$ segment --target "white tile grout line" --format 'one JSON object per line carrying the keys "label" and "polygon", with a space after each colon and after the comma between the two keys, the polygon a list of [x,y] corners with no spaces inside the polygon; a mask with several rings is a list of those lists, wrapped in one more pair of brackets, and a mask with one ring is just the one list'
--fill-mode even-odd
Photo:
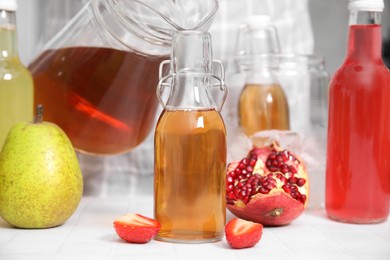
{"label": "white tile grout line", "polygon": [[72,231],[76,228],[77,224],[79,221],[84,212],[87,210],[88,206],[92,203],[92,199],[87,197],[82,197],[81,201],[75,213],[76,214],[71,215],[72,219],[69,219],[69,223],[66,222],[62,225],[70,225],[66,233],[61,241],[58,241],[57,247],[53,251],[49,258],[49,259],[53,259],[56,255],[56,254],[59,250],[63,244],[63,243]]}
{"label": "white tile grout line", "polygon": [[[290,247],[286,245],[283,241],[279,239],[277,235],[271,230],[269,233],[270,236],[281,244],[282,246],[289,255],[289,259],[295,260],[294,259],[298,260],[299,258],[299,256],[292,251]],[[271,227],[271,229],[274,228],[279,228],[277,227]]]}
{"label": "white tile grout line", "polygon": [[[351,256],[355,257],[356,260],[361,259],[357,253],[343,246],[339,243],[334,242],[331,236],[325,232],[321,231],[316,225],[312,223],[313,221],[309,219],[306,219],[307,223],[316,230],[327,238],[328,238],[328,242],[329,241],[333,244],[334,244],[350,254]],[[356,230],[357,230],[360,232],[363,230],[361,225],[355,225],[353,224],[341,223],[345,225],[351,225],[349,226]],[[389,242],[380,237],[377,236],[371,233],[369,234],[372,235],[373,235],[386,242],[389,243]],[[327,221],[333,221],[331,220],[327,219],[329,220]]]}

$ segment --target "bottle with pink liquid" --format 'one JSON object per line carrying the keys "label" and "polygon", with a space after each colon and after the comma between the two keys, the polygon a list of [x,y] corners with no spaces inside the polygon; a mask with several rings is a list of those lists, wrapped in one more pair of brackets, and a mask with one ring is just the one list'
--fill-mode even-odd
{"label": "bottle with pink liquid", "polygon": [[383,0],[350,0],[349,7],[350,12],[348,46],[346,58],[343,64],[334,75],[330,83],[329,104],[329,116],[326,177],[326,208],[329,218],[339,221],[353,223],[375,223],[385,221],[389,215],[390,203],[390,73],[384,64],[381,55],[381,14],[384,8]]}

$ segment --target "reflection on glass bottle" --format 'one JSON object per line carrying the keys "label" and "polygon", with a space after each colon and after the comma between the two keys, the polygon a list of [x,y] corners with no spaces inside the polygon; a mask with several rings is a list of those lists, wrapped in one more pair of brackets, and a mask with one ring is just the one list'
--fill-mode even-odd
{"label": "reflection on glass bottle", "polygon": [[276,77],[275,72],[277,68],[277,57],[273,55],[279,52],[279,43],[277,37],[276,29],[270,25],[270,17],[267,15],[259,15],[248,18],[247,23],[240,28],[237,43],[236,51],[237,55],[236,60],[237,66],[239,70],[247,74],[245,86],[244,86],[240,95],[238,113],[240,126],[245,134],[249,136],[259,131],[272,129],[285,130],[289,130],[289,110],[287,100],[285,94]]}
{"label": "reflection on glass bottle", "polygon": [[19,58],[17,45],[16,12],[17,8],[16,1],[7,1],[9,2],[0,1],[0,11],[1,15],[0,20],[0,151],[2,146],[10,128],[19,121],[33,121],[33,83],[32,78],[28,70],[24,67]]}
{"label": "reflection on glass bottle", "polygon": [[[211,93],[214,78],[212,68],[211,37],[208,33],[196,31],[186,31],[178,34],[173,41],[173,48],[171,60],[171,78],[170,93],[166,104],[162,103],[164,107],[157,124],[155,134],[155,205],[154,209],[155,217],[161,224],[161,229],[157,236],[158,240],[175,242],[196,243],[216,241],[222,239],[224,233],[225,217],[225,175],[227,147],[225,126]],[[226,90],[222,81],[218,83],[224,92],[223,102],[226,96]],[[160,87],[165,85],[166,76],[160,83]],[[161,91],[158,95],[161,101]]]}

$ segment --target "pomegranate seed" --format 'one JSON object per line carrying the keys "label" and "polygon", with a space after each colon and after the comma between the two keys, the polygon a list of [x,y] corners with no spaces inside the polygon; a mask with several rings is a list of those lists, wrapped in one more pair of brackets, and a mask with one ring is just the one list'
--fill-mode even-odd
{"label": "pomegranate seed", "polygon": [[250,159],[249,165],[253,167],[254,167],[257,161],[257,159]]}
{"label": "pomegranate seed", "polygon": [[264,187],[260,187],[259,191],[264,194],[268,194],[269,192],[269,190]]}
{"label": "pomegranate seed", "polygon": [[302,178],[299,178],[297,182],[297,184],[300,188],[301,187],[306,183],[306,180]]}
{"label": "pomegranate seed", "polygon": [[249,167],[248,165],[246,169],[247,171],[248,172],[252,173],[253,171],[253,167],[249,165]]}
{"label": "pomegranate seed", "polygon": [[291,192],[291,190],[289,186],[287,185],[283,185],[282,188],[286,193],[290,194]]}
{"label": "pomegranate seed", "polygon": [[277,181],[275,179],[271,178],[270,177],[269,182],[275,186],[277,185]]}
{"label": "pomegranate seed", "polygon": [[235,196],[233,192],[232,191],[228,193],[227,198],[229,200],[234,200],[235,198]]}
{"label": "pomegranate seed", "polygon": [[292,191],[290,194],[292,198],[297,199],[297,193]]}
{"label": "pomegranate seed", "polygon": [[267,183],[269,184],[265,185],[268,190],[272,190],[275,186],[275,185],[271,183]]}
{"label": "pomegranate seed", "polygon": [[291,166],[290,165],[290,170],[292,174],[296,174],[297,172],[296,168]]}
{"label": "pomegranate seed", "polygon": [[247,165],[248,163],[248,159],[246,158],[244,158],[240,161],[244,164]]}
{"label": "pomegranate seed", "polygon": [[290,177],[288,181],[289,181],[290,184],[297,184],[298,178],[294,176]]}
{"label": "pomegranate seed", "polygon": [[239,169],[245,169],[246,167],[246,165],[242,162],[240,162],[238,166]]}
{"label": "pomegranate seed", "polygon": [[303,194],[301,194],[300,201],[303,203],[305,203],[307,198],[307,196]]}
{"label": "pomegranate seed", "polygon": [[289,166],[284,164],[281,169],[282,174],[283,173],[286,173],[290,171],[289,167],[287,167]]}
{"label": "pomegranate seed", "polygon": [[229,175],[227,179],[226,179],[228,183],[233,183],[234,181],[232,177],[230,176]]}
{"label": "pomegranate seed", "polygon": [[268,158],[272,160],[274,160],[276,157],[276,153],[274,152],[270,154]]}

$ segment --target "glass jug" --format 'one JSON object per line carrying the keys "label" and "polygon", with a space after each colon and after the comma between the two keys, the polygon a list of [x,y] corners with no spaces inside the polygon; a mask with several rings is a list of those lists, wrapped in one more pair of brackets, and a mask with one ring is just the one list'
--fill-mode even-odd
{"label": "glass jug", "polygon": [[143,141],[153,127],[158,102],[154,92],[158,81],[158,74],[160,62],[169,56],[172,34],[182,30],[208,30],[218,6],[217,0],[204,0],[200,1],[176,0],[165,1],[155,0],[90,0],[70,22],[52,39],[48,42],[43,51],[29,66],[35,84],[35,103],[42,103],[45,107],[45,119],[57,124],[65,131],[78,151],[96,155],[109,155],[123,153],[129,151]]}
{"label": "glass jug", "polygon": [[[226,98],[227,90],[223,82],[224,78],[223,67],[221,63],[212,59],[211,36],[208,32],[190,31],[177,33],[173,43],[171,61],[163,62],[160,66],[170,63],[170,74],[161,78],[157,94],[164,108],[157,123],[155,134],[155,205],[154,209],[155,217],[161,224],[161,228],[157,236],[158,240],[174,242],[195,243],[209,242],[221,240],[223,236],[226,216],[225,203],[225,182],[226,154],[227,150],[225,125],[220,114],[220,110]],[[165,103],[163,97],[164,89],[169,89],[169,95]],[[216,76],[216,68],[222,75]]]}

